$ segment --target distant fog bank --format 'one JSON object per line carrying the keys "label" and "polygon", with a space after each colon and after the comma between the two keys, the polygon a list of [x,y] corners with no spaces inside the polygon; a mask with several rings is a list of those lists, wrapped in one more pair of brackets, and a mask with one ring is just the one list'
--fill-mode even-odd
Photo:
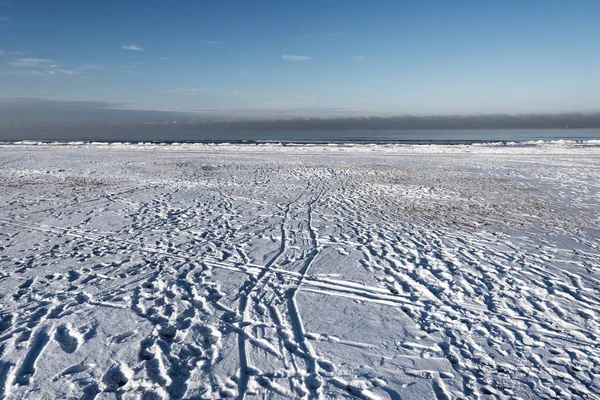
{"label": "distant fog bank", "polygon": [[225,112],[183,112],[127,109],[114,104],[99,102],[75,102],[34,99],[6,99],[0,99],[0,140],[202,140],[235,138],[237,140],[246,138],[245,133],[266,132],[266,139],[277,139],[277,132],[293,132],[362,131],[474,130],[515,129],[563,129],[600,128],[600,113],[525,114],[513,115],[504,114],[482,115],[441,115],[425,116],[403,115],[391,117],[368,116],[364,117],[314,118],[310,117],[279,119],[260,117],[261,111],[256,111],[256,118],[251,111],[246,110],[243,117],[230,115]]}

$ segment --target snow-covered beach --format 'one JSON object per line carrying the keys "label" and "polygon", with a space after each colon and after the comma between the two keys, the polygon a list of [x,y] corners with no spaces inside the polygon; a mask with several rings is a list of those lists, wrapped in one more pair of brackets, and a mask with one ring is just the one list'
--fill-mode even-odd
{"label": "snow-covered beach", "polygon": [[49,144],[30,142],[0,145],[0,397],[11,398],[221,398],[422,399],[487,398],[600,398],[600,141],[516,144],[436,145],[124,144],[94,143]]}

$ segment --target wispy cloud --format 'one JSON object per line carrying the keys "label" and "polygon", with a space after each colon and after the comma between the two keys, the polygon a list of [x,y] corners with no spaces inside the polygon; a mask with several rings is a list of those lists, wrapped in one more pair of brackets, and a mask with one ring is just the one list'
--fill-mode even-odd
{"label": "wispy cloud", "polygon": [[79,75],[79,72],[67,69],[59,68],[54,68],[52,69],[29,69],[6,71],[0,72],[0,76],[45,76],[68,75]]}
{"label": "wispy cloud", "polygon": [[207,44],[212,45],[223,45],[223,43],[221,42],[209,40],[204,42]]}
{"label": "wispy cloud", "polygon": [[286,61],[308,61],[312,59],[310,56],[292,55],[282,55],[282,59]]}
{"label": "wispy cloud", "polygon": [[1,48],[0,50],[0,56],[4,56],[5,54],[5,53]]}
{"label": "wispy cloud", "polygon": [[11,20],[11,18],[6,16],[0,16],[0,21],[7,21]]}
{"label": "wispy cloud", "polygon": [[97,64],[93,63],[85,63],[76,68],[78,70],[84,71],[87,70],[95,70],[102,69],[103,67]]}
{"label": "wispy cloud", "polygon": [[264,108],[271,109],[279,109],[292,108],[296,107],[304,106],[308,103],[312,102],[315,98],[312,96],[308,96],[301,94],[295,94],[276,92],[269,92],[265,94],[268,96],[268,100],[262,104]]}
{"label": "wispy cloud", "polygon": [[5,63],[4,65],[13,69],[14,70],[3,71],[2,75],[34,76],[53,75],[78,75],[79,72],[60,65],[51,60],[42,58],[19,58],[11,62]]}
{"label": "wispy cloud", "polygon": [[357,61],[365,61],[367,58],[365,56],[361,55],[356,55],[358,56],[354,56],[354,59]]}
{"label": "wispy cloud", "polygon": [[47,71],[45,72],[49,75],[74,75],[78,74],[78,72],[73,70],[62,68],[60,66],[56,65],[51,65]]}
{"label": "wispy cloud", "polygon": [[0,76],[41,76],[46,75],[46,74],[40,71],[34,70],[15,70],[13,71],[4,71],[0,72]]}
{"label": "wispy cloud", "polygon": [[132,51],[145,51],[145,49],[138,45],[134,44],[130,44],[128,45],[124,45],[123,44],[122,49]]}
{"label": "wispy cloud", "polygon": [[44,66],[48,66],[54,62],[51,60],[40,58],[20,58],[12,62],[5,64],[12,67],[21,68],[36,68]]}
{"label": "wispy cloud", "polygon": [[248,93],[236,90],[222,89],[212,89],[211,91],[219,95],[224,96],[235,96],[240,97],[248,94]]}
{"label": "wispy cloud", "polygon": [[173,89],[164,91],[164,93],[168,93],[181,95],[186,96],[191,96],[198,95],[202,93],[223,96],[234,96],[239,97],[245,95],[249,93],[236,90],[214,88],[194,87],[189,88],[185,88]]}
{"label": "wispy cloud", "polygon": [[183,88],[179,89],[174,89],[165,91],[165,93],[180,94],[178,95],[191,96],[196,95],[205,90],[205,88]]}

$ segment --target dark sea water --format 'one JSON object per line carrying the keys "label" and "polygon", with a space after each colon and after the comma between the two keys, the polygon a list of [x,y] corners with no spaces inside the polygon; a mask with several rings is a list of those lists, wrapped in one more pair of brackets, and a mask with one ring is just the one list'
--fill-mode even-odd
{"label": "dark sea water", "polygon": [[55,142],[86,141],[119,142],[205,142],[209,143],[244,142],[326,143],[433,143],[456,144],[490,142],[515,142],[569,140],[600,140],[600,129],[526,129],[482,130],[336,130],[310,131],[276,131],[254,132],[220,132],[216,133],[204,132],[176,131],[147,132],[143,134],[136,132],[110,132],[79,133],[71,131],[69,133],[45,132],[41,129],[39,133],[27,135],[27,137],[3,136],[0,140],[7,141],[27,140]]}
{"label": "dark sea water", "polygon": [[530,129],[528,130],[427,130],[367,131],[339,131],[283,132],[251,133],[246,136],[236,135],[230,139],[236,140],[301,142],[346,143],[465,143],[488,142],[513,142],[567,140],[600,140],[600,129]]}

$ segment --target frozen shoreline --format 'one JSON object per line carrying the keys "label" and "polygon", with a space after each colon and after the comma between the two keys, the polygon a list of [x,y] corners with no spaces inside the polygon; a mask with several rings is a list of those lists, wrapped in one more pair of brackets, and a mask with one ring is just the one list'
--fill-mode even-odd
{"label": "frozen shoreline", "polygon": [[445,145],[356,145],[51,143],[0,144],[0,334],[0,393],[10,398],[114,397],[140,394],[176,398],[380,398],[455,398],[459,397],[542,398],[600,396],[600,219],[600,140],[507,144]]}
{"label": "frozen shoreline", "polygon": [[89,146],[100,147],[110,146],[112,148],[124,147],[129,148],[133,147],[140,148],[175,148],[180,147],[201,149],[215,146],[228,148],[232,147],[257,148],[270,147],[279,148],[284,147],[301,148],[306,147],[339,148],[351,148],[358,149],[372,147],[401,149],[427,147],[437,147],[444,148],[453,147],[464,148],[473,146],[486,148],[491,147],[525,148],[554,146],[569,147],[579,147],[600,146],[600,139],[576,140],[566,139],[558,140],[497,141],[430,141],[419,141],[415,140],[403,142],[381,141],[372,142],[366,141],[362,142],[342,141],[338,142],[282,141],[273,140],[263,141],[215,141],[183,142],[171,141],[157,142],[101,141],[38,141],[32,140],[10,141],[0,141],[0,146],[50,146],[85,147]]}

